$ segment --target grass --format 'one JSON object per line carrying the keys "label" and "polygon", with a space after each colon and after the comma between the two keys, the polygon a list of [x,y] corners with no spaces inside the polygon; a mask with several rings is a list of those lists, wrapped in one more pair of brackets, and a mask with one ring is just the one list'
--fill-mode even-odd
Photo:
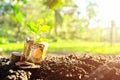
{"label": "grass", "polygon": [[0,47],[0,52],[1,54],[6,53],[10,53],[14,51],[22,51],[23,47],[24,47],[24,43],[11,43],[7,44],[1,44]]}
{"label": "grass", "polygon": [[[88,41],[74,40],[66,40],[68,41],[63,41],[53,42],[49,43],[48,53],[49,51],[50,53],[53,52],[74,52],[85,53],[100,54],[119,54],[120,52],[120,48],[119,50],[120,46],[120,43],[114,44],[112,47],[109,43],[99,42],[92,42]],[[21,51],[21,53],[24,45],[24,43],[11,43],[9,44],[1,44],[0,47],[0,53],[10,53],[14,51]]]}
{"label": "grass", "polygon": [[99,42],[92,42],[88,41],[74,40],[71,40],[67,41],[62,41],[51,43],[50,42],[49,49],[51,52],[60,51],[76,52],[82,53],[86,53],[99,54],[119,54],[120,52],[120,48],[119,50],[120,46],[120,43],[114,44],[112,47],[109,43]]}

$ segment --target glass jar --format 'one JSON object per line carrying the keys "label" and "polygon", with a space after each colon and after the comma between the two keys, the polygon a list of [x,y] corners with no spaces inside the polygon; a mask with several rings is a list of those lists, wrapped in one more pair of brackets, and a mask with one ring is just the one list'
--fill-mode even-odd
{"label": "glass jar", "polygon": [[43,42],[39,44],[34,44],[31,48],[30,56],[30,60],[34,63],[38,63],[45,58],[45,55],[47,52],[48,43]]}
{"label": "glass jar", "polygon": [[26,39],[26,43],[24,45],[23,54],[27,61],[28,60],[30,53],[32,45],[33,47],[34,41],[33,42],[34,38],[32,37],[27,37]]}

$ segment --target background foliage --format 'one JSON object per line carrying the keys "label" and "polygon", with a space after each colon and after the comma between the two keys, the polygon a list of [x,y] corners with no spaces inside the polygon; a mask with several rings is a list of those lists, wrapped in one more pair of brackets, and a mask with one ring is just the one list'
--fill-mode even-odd
{"label": "background foliage", "polygon": [[[23,41],[25,41],[26,36],[32,35],[34,36],[36,40],[45,41],[49,42],[50,44],[49,52],[64,51],[76,51],[81,52],[100,53],[119,53],[118,46],[115,47],[113,43],[119,42],[120,41],[120,37],[118,33],[112,33],[111,29],[104,29],[100,26],[99,25],[95,27],[89,27],[91,21],[94,21],[99,23],[99,18],[98,20],[96,16],[97,14],[96,8],[98,7],[95,1],[96,0],[85,0],[86,4],[86,6],[84,14],[84,16],[82,12],[75,3],[75,0],[1,0],[0,3],[0,53],[12,51],[22,50],[23,46]],[[118,34],[116,38],[115,39],[114,34]],[[97,43],[96,44],[92,46],[88,46],[94,44],[95,41]],[[112,50],[113,51],[109,52],[108,48]],[[105,46],[108,45],[108,44],[113,46]],[[10,48],[9,47],[9,46],[14,46]],[[73,40],[71,41],[69,43],[69,40]],[[113,40],[114,37],[114,42]],[[63,41],[61,42],[58,41]],[[78,45],[75,44],[80,44]]]}

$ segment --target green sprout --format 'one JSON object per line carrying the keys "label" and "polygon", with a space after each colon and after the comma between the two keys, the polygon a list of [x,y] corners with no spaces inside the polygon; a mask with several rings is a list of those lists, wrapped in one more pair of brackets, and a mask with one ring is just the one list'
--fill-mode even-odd
{"label": "green sprout", "polygon": [[49,33],[50,28],[51,27],[46,24],[45,23],[44,19],[40,18],[42,19],[38,19],[37,22],[28,22],[27,25],[28,29],[30,32],[30,34],[31,32],[34,37],[35,41],[36,42],[48,42],[47,35],[48,31]]}

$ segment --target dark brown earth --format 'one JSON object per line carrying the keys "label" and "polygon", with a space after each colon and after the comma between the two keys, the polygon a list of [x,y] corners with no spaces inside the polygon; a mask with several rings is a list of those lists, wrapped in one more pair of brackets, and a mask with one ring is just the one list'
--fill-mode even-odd
{"label": "dark brown earth", "polygon": [[75,55],[71,54],[73,55],[59,56],[50,56],[50,55],[45,58],[45,60],[41,61],[40,66],[40,68],[36,68],[32,69],[31,68],[25,69],[21,69],[21,68],[14,65],[10,65],[5,64],[9,61],[9,58],[0,58],[0,80],[120,80],[120,57],[117,55],[95,55],[97,56],[89,55]]}

